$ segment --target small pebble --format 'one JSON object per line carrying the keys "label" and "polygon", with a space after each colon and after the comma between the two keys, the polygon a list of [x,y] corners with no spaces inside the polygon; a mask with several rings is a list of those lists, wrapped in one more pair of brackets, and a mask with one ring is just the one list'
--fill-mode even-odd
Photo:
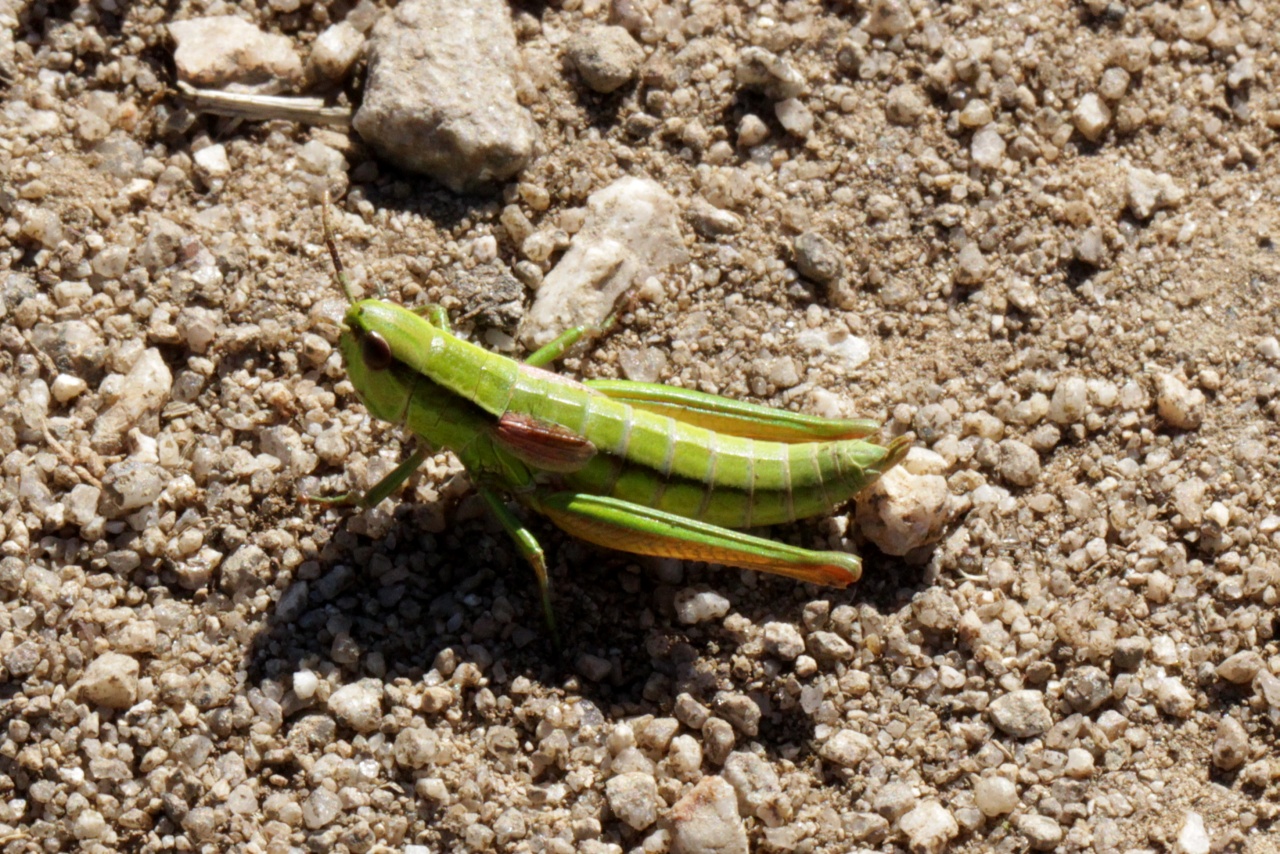
{"label": "small pebble", "polygon": [[1259,341],[1256,347],[1256,351],[1260,357],[1273,364],[1280,364],[1280,339],[1275,336],[1267,336]]}
{"label": "small pebble", "polygon": [[1128,89],[1132,77],[1124,68],[1113,66],[1104,71],[1099,81],[1098,94],[1110,101],[1118,101],[1124,96]]}
{"label": "small pebble", "polygon": [[954,276],[957,283],[972,286],[981,285],[987,277],[990,267],[983,253],[977,244],[973,242],[967,242],[958,253]]}
{"label": "small pebble", "polygon": [[1050,402],[1048,418],[1055,423],[1062,425],[1069,425],[1082,420],[1088,411],[1088,390],[1084,378],[1074,376],[1063,379],[1057,384]]}
{"label": "small pebble", "polygon": [[928,106],[928,102],[923,92],[916,86],[904,83],[897,86],[889,91],[886,101],[886,116],[891,123],[900,125],[913,126],[921,121]]}
{"label": "small pebble", "polygon": [[794,661],[804,650],[804,640],[798,629],[790,623],[772,621],[764,624],[763,629],[763,640],[765,652],[787,661]]}
{"label": "small pebble", "polygon": [[677,593],[674,602],[677,617],[682,624],[689,625],[720,619],[727,614],[731,606],[731,602],[717,591],[686,588]]}
{"label": "small pebble", "polygon": [[715,207],[702,199],[696,199],[689,212],[690,219],[696,230],[705,237],[716,238],[740,232],[745,226],[744,220],[735,213]]}
{"label": "small pebble", "polygon": [[634,79],[645,52],[625,28],[618,26],[597,26],[584,29],[569,40],[567,48],[568,56],[588,86],[598,93],[611,93]]}
{"label": "small pebble", "polygon": [[756,146],[768,138],[769,132],[768,125],[755,114],[747,113],[741,119],[738,126],[737,144],[744,148],[750,148]]}
{"label": "small pebble", "polygon": [[912,475],[903,465],[892,469],[858,497],[856,514],[857,524],[864,535],[886,554],[901,555],[939,540],[953,517],[955,509],[946,480],[938,475]]}
{"label": "small pebble", "polygon": [[1177,206],[1183,199],[1185,192],[1176,185],[1172,177],[1166,173],[1155,173],[1150,170],[1136,168],[1129,171],[1127,181],[1128,205],[1131,212],[1139,220],[1148,220],[1156,211]]}
{"label": "small pebble", "polygon": [[323,787],[318,787],[304,800],[302,808],[302,818],[307,828],[313,830],[326,826],[338,816],[343,808],[338,795]]}
{"label": "small pebble", "polygon": [[1072,114],[1073,123],[1082,136],[1091,142],[1096,142],[1105,134],[1112,121],[1112,111],[1099,95],[1092,93],[1088,93],[1079,100]]}
{"label": "small pebble", "polygon": [[1068,750],[1067,764],[1065,770],[1067,775],[1076,779],[1087,779],[1093,775],[1095,768],[1095,762],[1093,754],[1089,751],[1082,748],[1072,748]]}
{"label": "small pebble", "polygon": [[874,0],[870,5],[867,17],[861,23],[861,27],[869,34],[874,36],[891,37],[901,35],[911,30],[916,25],[907,0]]}
{"label": "small pebble", "polygon": [[1158,681],[1155,692],[1157,705],[1163,713],[1179,718],[1188,718],[1195,711],[1195,702],[1194,698],[1179,678],[1170,676],[1162,678]]}
{"label": "small pebble", "polygon": [[331,25],[321,32],[313,42],[308,62],[310,67],[318,76],[331,81],[340,81],[347,75],[350,68],[358,57],[365,42],[364,35],[348,21],[344,20]]}
{"label": "small pebble", "polygon": [[873,748],[871,740],[868,736],[853,730],[839,730],[823,743],[818,754],[826,761],[848,768],[855,768],[863,761]]}
{"label": "small pebble", "polygon": [[315,693],[319,683],[319,679],[315,673],[309,670],[303,670],[293,673],[292,682],[293,689],[298,698],[304,700],[309,700]]}
{"label": "small pebble", "polygon": [[925,801],[901,817],[898,826],[907,837],[912,851],[922,854],[935,854],[946,850],[950,842],[959,832],[959,825],[951,812],[938,801],[930,799]]}
{"label": "small pebble", "polygon": [[677,776],[684,777],[698,773],[703,761],[703,750],[698,740],[691,735],[679,735],[672,739],[667,760],[668,766]]}
{"label": "small pebble", "polygon": [[680,228],[676,201],[659,183],[648,179],[627,175],[588,195],[585,219],[555,267],[546,275],[522,324],[519,337],[528,347],[541,347],[572,326],[594,326],[604,321],[625,291],[672,266],[683,264],[688,258]]}
{"label": "small pebble", "polygon": [[912,598],[912,614],[923,627],[938,631],[952,631],[960,621],[960,610],[952,596],[942,588],[932,587]]}
{"label": "small pebble", "polygon": [[671,807],[671,851],[677,854],[747,854],[749,849],[746,831],[738,811],[737,795],[732,786],[719,776],[706,776]]}
{"label": "small pebble", "polygon": [[794,136],[802,138],[809,136],[813,130],[815,120],[813,114],[799,99],[789,98],[776,102],[775,107],[775,114],[782,127]]}
{"label": "small pebble", "polygon": [[985,816],[992,818],[1010,813],[1017,808],[1019,801],[1015,783],[1003,777],[987,777],[978,781],[974,789],[974,798],[977,806]]}
{"label": "small pebble", "polygon": [[1264,669],[1258,672],[1254,678],[1254,687],[1256,695],[1263,701],[1270,710],[1273,716],[1280,714],[1280,678]]}
{"label": "small pebble", "polygon": [[1033,849],[1044,851],[1055,850],[1062,841],[1063,837],[1063,831],[1059,823],[1051,817],[1033,814],[1028,814],[1019,817],[1017,821],[1017,829],[1027,840]]}
{"label": "small pebble", "polygon": [[231,171],[231,166],[225,146],[221,144],[212,144],[204,147],[194,152],[193,157],[197,172],[206,186],[213,186],[228,175]]}
{"label": "small pebble", "polygon": [[341,723],[361,733],[368,733],[376,731],[382,722],[382,697],[381,682],[373,679],[366,679],[358,682],[342,686],[333,692],[328,699],[327,708]]}
{"label": "small pebble", "polygon": [[1110,700],[1112,692],[1110,679],[1105,671],[1095,666],[1085,665],[1072,670],[1063,681],[1063,696],[1075,711],[1088,714]]}
{"label": "small pebble", "polygon": [[995,127],[988,126],[981,128],[974,133],[970,146],[970,155],[974,163],[982,168],[992,170],[1000,168],[1005,161],[1006,142]]}
{"label": "small pebble", "polygon": [[1242,724],[1235,717],[1225,716],[1220,719],[1216,731],[1212,751],[1212,760],[1215,766],[1225,771],[1231,771],[1241,766],[1249,757],[1249,743],[1248,736]]}
{"label": "small pebble", "polygon": [[222,15],[192,18],[168,24],[168,30],[175,43],[173,57],[180,79],[197,87],[224,88],[231,84],[251,87],[264,94],[273,94],[302,79],[302,65],[290,38],[283,35],[263,32],[238,16]]}
{"label": "small pebble", "polygon": [[514,843],[525,838],[528,834],[528,822],[520,809],[512,807],[502,812],[493,823],[493,829],[496,840],[500,846],[510,846]]}
{"label": "small pebble", "polygon": [[127,709],[137,701],[140,666],[138,661],[131,656],[113,652],[105,652],[91,661],[78,682],[79,696],[85,702],[114,709]]}
{"label": "small pebble", "polygon": [[509,178],[523,169],[534,153],[537,131],[532,117],[517,93],[519,56],[510,7],[499,0],[405,0],[381,18],[370,37],[363,100],[351,123],[364,142],[386,159],[407,170],[431,176],[457,193]]}
{"label": "small pebble", "polygon": [[1212,846],[1211,838],[1205,826],[1203,817],[1198,812],[1188,812],[1178,833],[1174,849],[1175,854],[1209,854]]}
{"label": "small pebble", "polygon": [[173,376],[159,349],[151,348],[144,351],[131,367],[122,384],[123,392],[115,402],[97,417],[93,424],[92,445],[98,452],[107,453],[116,451],[121,447],[124,437],[146,414],[157,410],[167,402],[173,387]]}
{"label": "small pebble", "polygon": [[1126,670],[1136,669],[1144,659],[1150,647],[1150,641],[1142,635],[1119,639],[1116,644],[1114,656],[1114,660],[1116,667]]}
{"label": "small pebble", "polygon": [[575,660],[575,669],[585,678],[593,682],[600,682],[609,677],[613,669],[612,664],[609,659],[583,652]]}
{"label": "small pebble", "polygon": [[892,821],[896,821],[916,807],[919,802],[919,797],[914,787],[904,781],[893,781],[884,785],[875,795],[872,802],[873,807],[877,813]]}
{"label": "small pebble", "polygon": [[1260,653],[1251,649],[1238,652],[1225,659],[1217,668],[1216,673],[1226,681],[1236,684],[1248,684],[1265,665],[1264,661]]}
{"label": "small pebble", "polygon": [[1052,717],[1044,702],[1044,695],[1040,691],[1025,689],[1008,693],[992,701],[988,709],[988,714],[993,724],[1001,731],[1018,738],[1028,738],[1046,733],[1052,724]]}
{"label": "small pebble", "polygon": [[848,661],[854,657],[855,651],[851,645],[836,633],[828,631],[814,631],[809,635],[807,645],[808,652],[820,661]]}
{"label": "small pebble", "polygon": [[77,839],[86,840],[93,840],[100,839],[108,833],[109,827],[101,812],[91,809],[83,809],[74,819],[73,832]]}
{"label": "small pebble", "polygon": [[159,498],[170,478],[168,472],[157,464],[130,457],[109,467],[102,481],[105,494],[119,515],[150,505]]}
{"label": "small pebble", "polygon": [[1014,486],[1029,487],[1039,479],[1041,471],[1039,456],[1034,449],[1024,442],[1014,439],[1004,439],[999,444],[999,453],[998,472],[1003,479]]}
{"label": "small pebble", "polygon": [[87,388],[87,383],[81,378],[67,374],[59,374],[50,385],[50,392],[54,399],[60,403],[66,403],[83,393]]}
{"label": "small pebble", "polygon": [[658,791],[656,782],[652,774],[636,771],[615,775],[607,781],[605,790],[610,809],[614,815],[635,830],[645,830],[657,820]]}
{"label": "small pebble", "polygon": [[716,765],[722,765],[732,751],[736,743],[736,735],[733,726],[727,721],[718,717],[710,717],[702,727],[702,735],[705,755],[708,761]]}
{"label": "small pebble", "polygon": [[802,75],[790,62],[763,48],[752,46],[740,51],[735,72],[737,85],[761,89],[772,100],[784,100],[794,98],[804,92],[806,84]]}
{"label": "small pebble", "polygon": [[401,730],[397,735],[394,744],[393,751],[397,764],[405,768],[419,769],[435,761],[440,752],[439,739],[433,731],[424,727],[412,727]]}
{"label": "small pebble", "polygon": [[1184,430],[1195,430],[1202,424],[1206,407],[1205,394],[1198,389],[1189,389],[1181,379],[1171,374],[1160,374],[1156,380],[1156,398],[1158,412],[1161,418],[1173,427]]}
{"label": "small pebble", "polygon": [[991,109],[985,100],[979,98],[975,98],[966,103],[958,115],[958,120],[961,127],[971,129],[983,127],[991,123],[993,116]]}
{"label": "small pebble", "polygon": [[809,231],[801,234],[795,238],[794,247],[797,267],[802,275],[818,284],[829,285],[838,281],[844,272],[844,259],[838,247],[825,237],[815,232]]}
{"label": "small pebble", "polygon": [[759,819],[768,827],[779,827],[791,819],[793,812],[791,802],[782,789],[777,773],[769,761],[751,752],[740,750],[731,754],[724,764],[723,776],[734,788],[738,795],[740,810]]}

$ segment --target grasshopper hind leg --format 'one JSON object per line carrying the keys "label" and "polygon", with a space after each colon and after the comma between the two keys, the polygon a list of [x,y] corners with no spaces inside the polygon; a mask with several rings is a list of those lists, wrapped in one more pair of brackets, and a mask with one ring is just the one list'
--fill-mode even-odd
{"label": "grasshopper hind leg", "polygon": [[824,586],[844,587],[857,581],[861,574],[861,561],[856,555],[832,551],[816,551],[782,543],[605,496],[568,492],[557,492],[534,497],[528,502],[563,530],[580,539],[602,546],[632,553],[703,561],[776,574]]}

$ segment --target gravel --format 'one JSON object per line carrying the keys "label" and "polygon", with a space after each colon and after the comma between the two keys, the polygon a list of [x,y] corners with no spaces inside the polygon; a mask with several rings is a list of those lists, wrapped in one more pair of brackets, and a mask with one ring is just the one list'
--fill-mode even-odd
{"label": "gravel", "polygon": [[[1280,356],[1270,304],[1280,220],[1273,10],[1266,4],[1028,4],[996,10],[883,0],[854,4],[588,2],[159,4],[9,4],[0,10],[0,214],[0,848],[19,850],[993,851],[1268,851],[1278,817],[1280,685],[1274,614],[1280,602],[1277,417]],[[336,346],[345,303],[330,270],[318,205],[327,191],[334,244],[357,291],[413,305],[443,304],[461,335],[514,358],[573,323],[618,322],[556,366],[575,379],[627,377],[884,425],[878,438],[911,437],[908,459],[847,508],[758,534],[804,546],[862,554],[862,580],[845,590],[588,546],[526,517],[546,551],[562,650],[545,631],[533,577],[450,454],[431,454],[401,492],[371,509],[299,503],[374,483],[412,451],[404,431],[366,416]],[[358,103],[355,126],[210,118],[174,92],[176,83],[325,98],[337,116]]]}

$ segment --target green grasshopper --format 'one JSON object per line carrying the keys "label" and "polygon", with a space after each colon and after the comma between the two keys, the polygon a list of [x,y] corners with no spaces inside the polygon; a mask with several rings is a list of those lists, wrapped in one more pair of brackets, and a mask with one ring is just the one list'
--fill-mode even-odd
{"label": "green grasshopper", "polygon": [[571,328],[519,364],[452,335],[445,310],[438,305],[412,310],[381,299],[359,299],[341,264],[323,208],[325,238],[336,278],[350,302],[339,344],[352,384],[371,416],[408,427],[421,441],[417,450],[359,499],[347,495],[325,500],[373,507],[390,495],[437,449],[449,449],[460,459],[479,493],[536,573],[545,617],[554,630],[544,552],[531,531],[505,504],[502,494],[543,515],[567,533],[591,543],[633,553],[710,562],[778,574],[821,585],[843,587],[860,579],[862,561],[851,553],[800,548],[734,530],[831,513],[905,457],[909,442],[902,436],[883,446],[863,440],[880,427],[871,420],[835,420],[788,412],[685,389],[638,382],[602,380],[580,382],[543,369],[584,337],[611,326]]}

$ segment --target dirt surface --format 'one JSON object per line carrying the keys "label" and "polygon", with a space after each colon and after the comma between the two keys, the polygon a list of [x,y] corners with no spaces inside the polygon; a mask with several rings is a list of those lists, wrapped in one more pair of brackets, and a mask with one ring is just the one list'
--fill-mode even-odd
{"label": "dirt surface", "polygon": [[[511,12],[523,63],[516,89],[541,138],[531,162],[508,182],[463,195],[379,161],[346,129],[199,116],[177,96],[168,21],[227,13],[288,40],[301,57],[351,9],[347,3],[1,3],[0,366],[0,850],[627,851],[1280,851],[1280,655],[1275,636],[1280,583],[1278,292],[1277,3],[828,3],[588,1],[518,5]],[[563,651],[550,644],[531,573],[447,453],[430,459],[406,490],[369,512],[304,506],[298,495],[369,486],[411,450],[411,436],[366,417],[334,346],[344,305],[323,250],[318,198],[336,189],[336,240],[356,283],[405,304],[444,303],[476,341],[518,357],[517,325],[537,283],[581,226],[588,196],[626,175],[650,177],[677,201],[688,262],[649,281],[610,335],[560,364],[572,376],[653,379],[797,410],[883,419],[885,436],[914,435],[923,467],[945,476],[954,511],[938,544],[893,557],[859,535],[852,511],[768,532],[793,543],[862,552],[864,581],[842,592],[718,567],[638,559],[578,543],[530,516],[549,556]],[[612,14],[642,48],[635,78],[607,95],[591,90],[566,55],[572,35]],[[803,83],[794,97],[741,71],[751,46],[780,58]],[[338,104],[359,103],[360,61],[337,87],[309,86]],[[381,5],[356,9],[365,32]]]}

